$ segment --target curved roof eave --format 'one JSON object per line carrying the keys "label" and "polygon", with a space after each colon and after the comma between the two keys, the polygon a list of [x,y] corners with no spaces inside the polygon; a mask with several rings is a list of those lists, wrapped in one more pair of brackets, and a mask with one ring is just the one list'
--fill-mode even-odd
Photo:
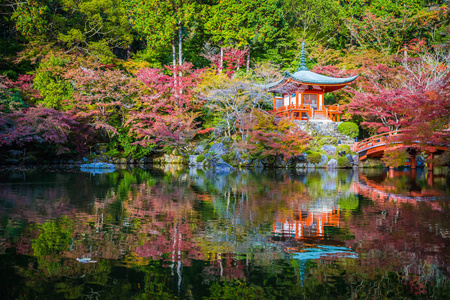
{"label": "curved roof eave", "polygon": [[297,82],[307,84],[346,84],[351,82],[355,80],[358,76],[359,75],[351,76],[353,77],[341,78],[336,78],[323,75],[319,74],[309,71],[299,71],[291,75],[290,73],[286,72],[285,77],[289,77],[291,79],[296,81]]}
{"label": "curved roof eave", "polygon": [[351,82],[355,80],[359,75],[354,76],[345,78],[335,78],[323,75],[318,74],[310,71],[302,71],[304,70],[291,74],[286,71],[284,77],[280,80],[270,84],[265,85],[263,89],[269,90],[267,91],[273,90],[285,84],[289,80],[294,81],[299,84],[305,84],[328,85],[346,85]]}

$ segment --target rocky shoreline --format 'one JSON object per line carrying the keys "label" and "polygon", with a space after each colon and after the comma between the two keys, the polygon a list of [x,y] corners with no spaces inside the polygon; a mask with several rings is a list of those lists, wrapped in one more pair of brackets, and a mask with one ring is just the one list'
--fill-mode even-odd
{"label": "rocky shoreline", "polygon": [[[370,159],[360,162],[358,154],[352,151],[353,139],[338,132],[338,122],[314,122],[296,121],[298,126],[315,138],[315,146],[304,153],[287,159],[281,156],[259,158],[251,157],[246,150],[231,146],[227,148],[226,144],[213,141],[208,144],[204,141],[200,142],[190,151],[189,155],[181,155],[176,152],[161,154],[134,159],[133,157],[114,157],[109,155],[106,144],[98,144],[93,147],[90,154],[79,159],[65,158],[49,159],[45,160],[38,158],[39,155],[19,150],[9,150],[0,157],[0,165],[4,168],[18,168],[34,166],[41,166],[69,168],[75,166],[89,172],[102,172],[131,167],[137,167],[146,168],[150,166],[173,165],[182,165],[211,170],[216,173],[228,173],[238,168],[247,168],[251,167],[262,168],[320,169],[359,168],[384,168],[385,166],[380,159]],[[423,157],[417,156],[418,167],[425,167],[425,161]]]}
{"label": "rocky shoreline", "polygon": [[[280,156],[260,159],[254,159],[248,156],[243,150],[237,149],[229,150],[223,143],[215,143],[208,149],[202,146],[198,146],[191,155],[187,157],[174,154],[164,154],[158,157],[145,157],[140,159],[124,158],[112,158],[102,153],[91,157],[91,159],[85,157],[75,160],[71,159],[65,160],[61,159],[43,163],[36,160],[25,159],[5,160],[1,163],[3,169],[8,169],[12,168],[17,169],[38,166],[70,168],[77,167],[88,171],[121,169],[129,167],[136,167],[157,166],[169,164],[176,164],[199,168],[210,169],[218,173],[227,173],[239,168],[257,167],[262,168],[325,169],[352,168],[384,168],[382,161],[377,159],[368,159],[361,163],[357,154],[353,153],[348,145],[335,146],[333,145],[326,145],[322,146],[319,152],[307,152],[287,160]],[[423,159],[419,158],[419,167],[424,166]]]}

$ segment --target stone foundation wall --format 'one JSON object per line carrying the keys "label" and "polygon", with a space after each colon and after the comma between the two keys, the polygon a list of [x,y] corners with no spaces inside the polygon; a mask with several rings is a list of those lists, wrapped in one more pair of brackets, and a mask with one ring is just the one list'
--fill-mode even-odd
{"label": "stone foundation wall", "polygon": [[305,131],[313,137],[318,136],[329,136],[334,137],[343,144],[354,145],[354,139],[340,133],[337,126],[343,122],[319,121],[300,121],[296,120],[295,122],[300,128],[300,129]]}

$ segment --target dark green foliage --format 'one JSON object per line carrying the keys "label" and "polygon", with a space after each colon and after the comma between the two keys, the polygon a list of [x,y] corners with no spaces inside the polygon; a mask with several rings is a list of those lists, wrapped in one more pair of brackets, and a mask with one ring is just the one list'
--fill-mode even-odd
{"label": "dark green foliage", "polygon": [[205,156],[201,154],[202,155],[198,155],[196,159],[197,160],[195,161],[200,163],[204,161],[205,160]]}
{"label": "dark green foliage", "polygon": [[210,296],[204,299],[212,300],[216,300],[247,299],[260,299],[264,298],[264,291],[261,287],[237,280],[228,282],[214,283],[210,288]]}
{"label": "dark green foliage", "polygon": [[337,158],[337,163],[339,167],[343,168],[347,168],[351,167],[351,164],[348,160],[346,156],[342,156]]}
{"label": "dark green foliage", "polygon": [[352,138],[354,138],[358,136],[359,134],[359,128],[357,124],[350,122],[344,122],[340,124],[339,123],[338,129],[340,133],[348,136]]}
{"label": "dark green foliage", "polygon": [[307,160],[309,163],[316,164],[320,163],[321,159],[321,154],[318,152],[311,152],[307,154]]}
{"label": "dark green foliage", "polygon": [[345,152],[345,154],[349,154],[351,153],[351,149],[349,145],[339,145],[337,148],[337,153]]}
{"label": "dark green foliage", "polygon": [[72,221],[66,217],[49,222],[44,223],[43,225],[39,226],[39,235],[37,239],[33,240],[32,246],[34,253],[34,255],[39,257],[53,254],[57,254],[63,251],[68,250],[72,229]]}
{"label": "dark green foliage", "polygon": [[0,89],[0,112],[6,113],[8,114],[26,107],[27,106],[23,101],[18,91],[4,89]]}
{"label": "dark green foliage", "polygon": [[36,73],[34,81],[34,86],[40,93],[43,98],[36,101],[48,108],[58,109],[62,109],[62,101],[68,99],[72,98],[72,86],[63,77],[64,69],[69,62],[69,60],[59,56],[50,55],[46,60],[42,61]]}

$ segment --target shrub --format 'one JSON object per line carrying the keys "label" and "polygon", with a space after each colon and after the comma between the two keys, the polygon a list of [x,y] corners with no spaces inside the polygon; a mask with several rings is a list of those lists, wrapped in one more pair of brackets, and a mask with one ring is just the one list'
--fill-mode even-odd
{"label": "shrub", "polygon": [[351,153],[351,149],[349,145],[339,145],[337,148],[337,153],[344,152],[347,154],[350,154]]}
{"label": "shrub", "polygon": [[58,56],[53,56],[41,62],[34,79],[34,87],[39,91],[42,98],[37,101],[45,107],[56,109],[67,109],[67,106],[62,106],[62,101],[68,99],[72,98],[73,89],[71,83],[65,80],[63,76],[64,69],[69,62],[69,61]]}
{"label": "shrub", "polygon": [[395,149],[391,150],[386,150],[381,160],[388,167],[397,167],[401,166],[405,164],[409,158],[409,155],[406,149]]}
{"label": "shrub", "polygon": [[357,124],[350,122],[342,122],[338,127],[339,132],[352,138],[354,138],[358,136],[359,134],[359,128]]}
{"label": "shrub", "polygon": [[342,157],[338,157],[337,161],[337,165],[342,168],[344,168],[351,167],[351,163],[348,161],[347,157],[343,156]]}
{"label": "shrub", "polygon": [[337,138],[330,136],[325,136],[321,137],[315,137],[310,143],[310,148],[316,148],[320,149],[323,145],[337,145],[338,143],[338,142]]}
{"label": "shrub", "polygon": [[198,155],[196,159],[196,162],[200,163],[204,161],[205,160],[205,156],[203,155]]}
{"label": "shrub", "polygon": [[312,152],[307,155],[307,160],[309,163],[316,164],[320,163],[321,159],[321,154],[318,152]]}

